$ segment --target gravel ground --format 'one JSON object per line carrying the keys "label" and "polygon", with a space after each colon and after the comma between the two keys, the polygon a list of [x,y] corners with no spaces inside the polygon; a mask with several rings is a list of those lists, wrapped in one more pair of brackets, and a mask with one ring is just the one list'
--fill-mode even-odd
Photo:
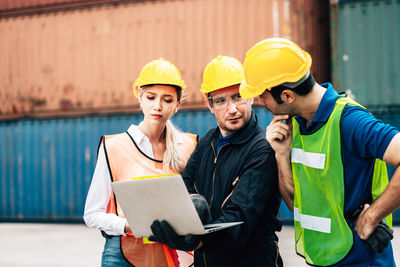
{"label": "gravel ground", "polygon": [[[104,240],[100,233],[81,224],[39,224],[17,223],[0,223],[0,266],[11,267],[17,267],[21,266],[28,267],[81,267],[100,266],[101,253],[104,244]],[[280,241],[279,242],[280,250],[285,266],[292,267],[307,266],[299,256],[295,255],[293,237],[293,227],[289,226],[285,226],[279,234]],[[400,225],[394,228],[395,233],[395,237],[392,243],[394,247],[395,257],[397,265],[400,266]]]}

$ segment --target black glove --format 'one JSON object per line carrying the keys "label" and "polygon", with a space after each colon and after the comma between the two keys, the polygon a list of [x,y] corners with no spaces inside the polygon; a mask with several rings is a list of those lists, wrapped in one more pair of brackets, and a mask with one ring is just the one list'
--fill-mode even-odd
{"label": "black glove", "polygon": [[[383,253],[384,248],[388,247],[389,241],[393,239],[393,231],[384,221],[380,221],[376,229],[366,241],[366,247],[370,250],[375,251],[379,253]],[[364,205],[362,205],[353,213],[352,218],[355,221],[364,208]]]}
{"label": "black glove", "polygon": [[368,249],[375,251],[379,253],[383,253],[384,248],[388,247],[389,241],[393,239],[393,231],[384,221],[380,221],[376,229],[366,241],[366,245]]}
{"label": "black glove", "polygon": [[166,220],[161,221],[155,220],[150,227],[152,231],[153,235],[148,238],[149,240],[161,243],[167,246],[172,249],[176,249],[186,251],[192,251],[197,248],[200,242],[200,237],[196,235],[190,235],[192,234],[184,235],[178,235]]}
{"label": "black glove", "polygon": [[212,218],[209,206],[205,197],[199,194],[194,194],[190,196],[193,203],[200,218],[203,225],[207,224],[212,222]]}

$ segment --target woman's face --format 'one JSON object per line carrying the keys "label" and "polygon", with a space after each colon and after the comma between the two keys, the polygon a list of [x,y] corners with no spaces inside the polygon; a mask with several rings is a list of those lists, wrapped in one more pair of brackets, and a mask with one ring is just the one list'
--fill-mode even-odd
{"label": "woman's face", "polygon": [[139,90],[140,94],[139,101],[144,114],[144,120],[149,122],[156,123],[164,123],[177,111],[179,107],[181,102],[177,98],[177,92],[175,88],[171,86],[165,85],[155,85]]}

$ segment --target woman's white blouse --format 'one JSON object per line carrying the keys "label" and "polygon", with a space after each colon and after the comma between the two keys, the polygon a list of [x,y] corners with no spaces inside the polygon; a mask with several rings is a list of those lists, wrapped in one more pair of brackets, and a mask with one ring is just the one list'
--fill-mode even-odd
{"label": "woman's white blouse", "polygon": [[[86,200],[84,214],[84,221],[89,226],[103,231],[109,235],[125,235],[124,230],[126,219],[118,216],[115,214],[106,213],[107,206],[112,193],[111,180],[103,146],[101,146],[99,150],[96,166]],[[142,152],[146,154],[149,157],[154,158],[152,146],[147,136],[142,133],[136,125],[131,125],[128,130],[129,133]]]}

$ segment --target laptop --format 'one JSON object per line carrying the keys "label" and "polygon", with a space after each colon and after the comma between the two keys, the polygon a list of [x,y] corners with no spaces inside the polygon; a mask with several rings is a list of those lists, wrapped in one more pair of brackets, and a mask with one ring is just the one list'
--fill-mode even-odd
{"label": "laptop", "polygon": [[176,232],[180,235],[192,234],[201,235],[217,231],[241,224],[242,222],[234,222],[203,225],[191,200],[185,185],[180,175],[169,175],[163,176],[138,177],[131,180],[115,182],[112,183],[112,188],[132,230],[135,237],[147,237],[152,235],[150,226],[154,220],[167,220]]}

